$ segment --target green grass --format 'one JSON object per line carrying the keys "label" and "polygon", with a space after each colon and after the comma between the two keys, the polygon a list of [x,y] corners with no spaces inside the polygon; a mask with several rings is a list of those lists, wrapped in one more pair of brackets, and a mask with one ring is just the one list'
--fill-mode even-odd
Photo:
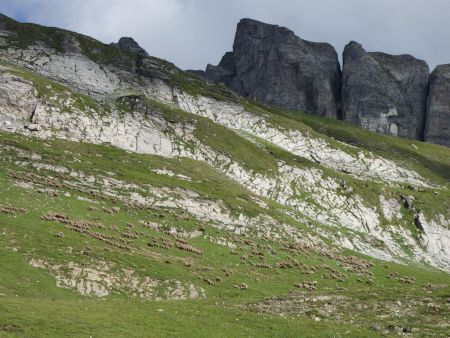
{"label": "green grass", "polygon": [[16,33],[13,35],[9,35],[7,39],[9,43],[18,47],[24,49],[35,43],[37,41],[44,41],[52,48],[61,53],[64,49],[63,45],[69,35],[69,32],[64,30],[51,27],[46,27],[34,24],[23,24],[18,22],[3,15],[0,15],[0,23],[4,28]]}
{"label": "green grass", "polygon": [[169,76],[169,83],[174,86],[180,88],[184,92],[195,97],[200,96],[204,96],[213,98],[220,101],[225,101],[239,103],[243,99],[222,84],[216,84],[205,80],[194,74],[187,72],[175,72]]}
{"label": "green grass", "polygon": [[[39,337],[73,337],[88,336],[110,337],[114,336],[131,337],[263,337],[296,337],[300,334],[304,337],[338,337],[345,336],[356,337],[374,335],[369,330],[352,328],[350,324],[339,327],[326,323],[317,323],[310,320],[303,320],[264,315],[228,308],[206,302],[149,302],[143,303],[132,301],[102,301],[89,299],[79,300],[55,300],[17,299],[11,298],[2,300],[0,304],[0,311],[5,314],[0,323],[4,328],[4,334]],[[22,311],[22,307],[26,302],[29,314],[24,318],[16,315]],[[353,332],[349,335],[344,333]]]}
{"label": "green grass", "polygon": [[[216,228],[207,221],[190,216],[183,221],[177,220],[181,210],[166,208],[135,209],[104,193],[100,185],[95,184],[92,188],[99,188],[100,195],[92,196],[76,188],[60,187],[58,196],[19,187],[13,183],[11,174],[30,173],[63,181],[76,182],[70,176],[13,162],[9,159],[26,160],[31,153],[40,154],[42,163],[63,165],[71,170],[95,176],[108,176],[141,186],[180,188],[194,191],[204,198],[224,202],[231,210],[256,215],[262,213],[283,220],[276,208],[263,209],[254,203],[250,193],[224,178],[218,171],[195,161],[134,154],[110,147],[56,140],[41,140],[0,132],[1,158],[3,164],[0,168],[0,204],[27,208],[27,213],[12,215],[0,214],[0,335],[9,336],[156,336],[253,336],[298,336],[299,332],[308,337],[375,336],[382,334],[369,328],[377,314],[370,308],[375,302],[380,304],[399,300],[406,304],[418,302],[413,309],[422,315],[420,322],[416,317],[401,316],[397,318],[375,319],[389,333],[391,324],[417,328],[424,335],[438,336],[446,331],[435,323],[449,320],[445,311],[427,312],[423,299],[429,297],[445,310],[445,298],[450,292],[448,274],[416,266],[387,263],[368,258],[350,251],[343,253],[371,260],[375,265],[371,270],[374,277],[362,276],[348,272],[337,262],[313,251],[295,254],[284,251],[280,242],[254,237],[249,237],[265,254],[265,263],[273,265],[279,262],[300,262],[308,267],[320,266],[312,275],[303,274],[299,268],[267,269],[254,267],[249,263],[260,261],[249,246],[242,243],[247,237],[232,236],[231,240],[238,245],[235,250],[210,242],[207,237],[226,237],[228,232]],[[40,258],[65,267],[69,261],[87,267],[94,267],[97,261],[108,261],[117,269],[133,269],[141,277],[148,276],[160,280],[174,279],[204,287],[207,299],[179,301],[157,301],[136,299],[123,292],[113,291],[108,297],[100,299],[78,294],[75,290],[56,287],[54,278],[49,271],[31,267],[27,261],[32,258]],[[202,250],[205,255],[199,256],[173,248],[167,249],[147,247],[145,238],[134,240],[131,253],[108,250],[103,242],[65,230],[62,224],[40,220],[41,216],[50,212],[60,212],[76,220],[98,220],[106,226],[100,233],[112,235],[109,225],[115,224],[123,231],[126,223],[139,224],[138,220],[145,219],[160,223],[166,228],[190,231],[203,227],[205,236],[189,240],[189,244]],[[318,290],[306,296],[345,295],[354,305],[355,309],[342,309],[340,320],[321,316],[322,302],[312,303],[308,313],[297,314],[287,307],[284,315],[255,312],[252,304],[258,304],[268,297],[287,296],[296,282],[318,280]],[[324,278],[324,264],[348,276],[344,282]],[[406,285],[385,276],[395,271],[401,276],[415,276],[415,285]],[[192,181],[156,174],[151,169],[165,169],[191,177]],[[266,145],[277,158],[295,161],[279,149]],[[92,203],[78,199],[77,195],[96,200],[98,211],[87,211]],[[100,207],[121,206],[117,215],[106,214]],[[164,233],[138,228],[147,234],[158,237],[171,238]],[[431,292],[424,289],[428,283],[445,285]],[[232,286],[241,283],[249,285],[244,292]],[[307,231],[304,225],[290,219],[291,224]],[[233,272],[228,278],[220,271],[224,267]],[[213,286],[203,282],[199,277],[214,280]],[[13,146],[20,150],[4,150],[3,146]],[[198,271],[199,267],[210,267],[213,271]],[[366,310],[354,312],[358,306],[367,306]],[[65,238],[56,238],[56,233],[63,231]],[[184,265],[185,259],[192,261],[191,268]],[[345,287],[344,291],[337,291],[336,286]],[[90,248],[90,255],[84,255],[86,248]],[[222,277],[220,282],[215,281],[216,276]],[[374,284],[366,283],[370,278]],[[307,166],[313,163],[299,163]]]}

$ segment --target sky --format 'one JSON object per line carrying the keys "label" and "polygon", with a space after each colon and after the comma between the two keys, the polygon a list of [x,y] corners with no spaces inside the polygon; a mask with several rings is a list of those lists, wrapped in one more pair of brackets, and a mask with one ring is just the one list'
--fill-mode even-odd
{"label": "sky", "polygon": [[185,69],[204,69],[207,63],[217,64],[224,53],[231,50],[237,22],[245,17],[287,27],[306,40],[331,43],[340,55],[346,43],[352,40],[359,42],[369,51],[378,51],[394,54],[410,54],[429,63],[431,69],[438,64],[450,63],[450,0],[0,0],[0,12],[22,22],[29,22],[64,28],[94,37],[106,43],[116,41],[122,36],[131,36],[151,55],[166,59]]}

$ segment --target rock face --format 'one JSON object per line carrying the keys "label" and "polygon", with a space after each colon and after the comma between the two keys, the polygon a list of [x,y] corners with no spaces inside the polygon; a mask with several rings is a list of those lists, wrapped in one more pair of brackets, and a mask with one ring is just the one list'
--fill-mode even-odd
{"label": "rock face", "polygon": [[0,125],[4,125],[8,129],[13,129],[25,122],[29,122],[38,104],[37,91],[34,87],[33,83],[17,76],[1,73],[2,69],[0,66]]}
{"label": "rock face", "polygon": [[293,110],[304,111],[312,114],[331,117],[337,117],[339,112],[340,90],[340,67],[337,54],[334,48],[330,44],[310,42],[303,40],[286,28],[263,23],[249,19],[242,19],[238,24],[232,52],[225,53],[218,66],[208,65],[205,74],[206,78],[212,81],[225,84],[239,94],[267,104]]}
{"label": "rock face", "polygon": [[428,87],[429,69],[426,63],[409,55],[403,55],[395,56],[382,53],[367,53],[361,45],[355,42],[351,42],[345,47],[343,58],[342,99],[342,115],[345,120],[375,132],[414,139],[423,139],[423,131],[425,123],[425,116]]}
{"label": "rock face", "polygon": [[450,147],[450,64],[437,66],[436,68],[432,73],[430,79],[430,90],[428,98],[427,111],[427,117],[425,133],[425,141]]}
{"label": "rock face", "polygon": [[120,49],[136,54],[140,54],[146,56],[148,56],[148,54],[133,38],[129,37],[121,37],[118,42],[119,43],[111,43],[111,45]]}
{"label": "rock face", "polygon": [[[367,53],[359,43],[351,42],[345,49],[342,77],[336,53],[331,45],[309,42],[301,39],[288,29],[244,18],[238,25],[233,50],[224,55],[218,66],[208,65],[206,71],[187,70],[189,72],[218,83],[223,83],[238,93],[266,104],[313,114],[343,119],[375,132],[431,142],[449,146],[450,106],[448,95],[449,66],[439,66],[432,75],[430,87],[428,67],[426,63],[407,55],[394,56],[381,53]],[[11,60],[78,91],[99,99],[107,99],[115,92],[139,87],[145,93],[156,83],[170,80],[172,75],[182,71],[175,66],[152,57],[133,39],[124,37],[109,46],[84,36],[55,28],[37,27],[19,23],[0,14],[0,57]],[[20,102],[15,107],[21,110],[23,116],[31,114],[29,107],[23,108]],[[6,100],[10,103],[15,99],[3,97],[0,106]],[[6,79],[0,81],[0,97]]]}

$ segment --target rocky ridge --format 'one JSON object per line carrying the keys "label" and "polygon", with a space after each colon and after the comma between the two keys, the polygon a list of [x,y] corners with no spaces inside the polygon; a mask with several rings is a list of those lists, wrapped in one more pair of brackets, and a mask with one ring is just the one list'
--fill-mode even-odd
{"label": "rocky ridge", "polygon": [[[223,83],[236,92],[242,95],[276,107],[344,120],[375,132],[412,139],[423,140],[447,146],[450,140],[446,131],[450,128],[448,95],[444,95],[446,88],[440,75],[445,66],[439,66],[433,73],[431,81],[429,81],[429,69],[427,63],[408,55],[395,56],[383,53],[366,52],[360,44],[352,42],[346,46],[343,55],[343,67],[341,75],[339,62],[334,48],[328,44],[305,41],[286,28],[243,18],[238,24],[232,51],[225,54],[217,66],[208,65],[204,73],[196,73],[209,80],[218,83]],[[441,128],[437,127],[436,120],[440,120]]]}

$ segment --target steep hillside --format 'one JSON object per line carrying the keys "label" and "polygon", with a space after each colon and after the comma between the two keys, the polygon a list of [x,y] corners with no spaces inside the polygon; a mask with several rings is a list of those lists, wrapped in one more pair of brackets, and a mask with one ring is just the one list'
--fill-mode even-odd
{"label": "steep hillside", "polygon": [[374,336],[400,333],[427,336],[446,336],[449,328],[450,266],[450,148],[375,134],[332,119],[273,109],[237,96],[222,86],[212,84],[163,60],[111,46],[78,34],[51,28],[20,24],[2,16],[0,23],[1,42],[0,89],[0,255],[0,333],[13,336],[112,336],[296,336],[300,331],[306,336]]}

